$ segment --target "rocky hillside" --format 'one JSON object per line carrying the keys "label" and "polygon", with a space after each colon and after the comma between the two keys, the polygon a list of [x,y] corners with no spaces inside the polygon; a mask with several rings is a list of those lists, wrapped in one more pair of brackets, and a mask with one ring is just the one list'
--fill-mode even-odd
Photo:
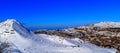
{"label": "rocky hillside", "polygon": [[118,50],[117,53],[120,53],[120,25],[119,27],[120,23],[114,24],[113,22],[111,23],[110,23],[106,22],[108,23],[102,22],[100,23],[99,23],[87,26],[83,26],[75,28],[66,29],[62,30],[40,30],[32,31],[37,34],[42,34],[40,33],[45,34],[54,35],[70,38],[78,38],[84,40],[86,42],[92,43],[98,46],[106,48],[116,48]]}

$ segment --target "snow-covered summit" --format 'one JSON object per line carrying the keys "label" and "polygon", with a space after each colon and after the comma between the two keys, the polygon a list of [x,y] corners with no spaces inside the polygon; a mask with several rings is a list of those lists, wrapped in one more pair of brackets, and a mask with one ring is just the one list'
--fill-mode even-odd
{"label": "snow-covered summit", "polygon": [[14,22],[18,22],[14,19],[8,19],[4,22],[10,22],[8,23]]}
{"label": "snow-covered summit", "polygon": [[120,29],[120,22],[99,22],[101,23],[94,24],[94,26],[105,27],[114,27],[112,28],[116,27],[119,27]]}
{"label": "snow-covered summit", "polygon": [[14,26],[19,26],[17,28],[21,27],[22,25],[14,19],[8,19],[0,23],[0,27],[3,29],[10,29],[8,30],[13,29],[14,29]]}
{"label": "snow-covered summit", "polygon": [[[8,19],[0,23],[0,33],[5,33],[3,32],[7,33],[14,30],[13,24],[14,26],[15,22],[17,25],[15,26],[19,25],[17,21],[13,19]],[[19,27],[18,26],[18,28],[19,28]]]}
{"label": "snow-covered summit", "polygon": [[23,33],[29,33],[29,31],[27,29],[14,19],[8,19],[0,23],[0,30],[3,31],[1,30],[6,31],[4,30],[8,31],[12,31],[13,30],[17,32],[18,33],[23,34],[21,33],[25,34]]}
{"label": "snow-covered summit", "polygon": [[5,25],[12,25],[14,23],[20,23],[18,22],[14,19],[8,19],[0,23],[1,26],[2,24]]}

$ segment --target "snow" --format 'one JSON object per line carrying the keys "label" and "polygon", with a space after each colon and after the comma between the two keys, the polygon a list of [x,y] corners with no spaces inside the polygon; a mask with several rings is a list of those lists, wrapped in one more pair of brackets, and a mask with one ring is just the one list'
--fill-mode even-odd
{"label": "snow", "polygon": [[120,22],[99,22],[101,23],[94,24],[94,26],[105,27],[105,28],[108,27],[106,28],[111,27],[120,27]]}
{"label": "snow", "polygon": [[6,53],[9,51],[12,53],[116,53],[116,50],[114,49],[105,48],[101,48],[89,43],[86,43],[79,39],[72,39],[61,37],[56,36],[52,36],[44,34],[38,34],[40,35],[33,34],[33,33],[29,31],[20,24],[20,23],[13,19],[8,19],[8,20],[1,23],[0,24],[0,42],[2,43],[7,42],[5,43],[9,43],[10,47],[4,49],[3,52]]}

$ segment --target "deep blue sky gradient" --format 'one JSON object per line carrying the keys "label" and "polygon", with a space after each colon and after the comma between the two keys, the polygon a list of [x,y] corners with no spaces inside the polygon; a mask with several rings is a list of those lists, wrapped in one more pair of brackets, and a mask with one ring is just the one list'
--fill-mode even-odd
{"label": "deep blue sky gradient", "polygon": [[0,21],[10,18],[15,19],[22,23],[28,24],[41,25],[49,25],[68,24],[72,25],[76,24],[87,23],[94,23],[104,21],[114,21],[118,22],[119,21],[120,23],[120,0],[0,0]]}

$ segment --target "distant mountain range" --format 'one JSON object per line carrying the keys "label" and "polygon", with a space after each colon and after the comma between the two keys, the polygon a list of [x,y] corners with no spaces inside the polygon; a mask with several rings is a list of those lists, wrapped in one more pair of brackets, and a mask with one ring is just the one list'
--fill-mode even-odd
{"label": "distant mountain range", "polygon": [[72,24],[61,25],[63,24],[59,25],[60,24],[56,25],[51,25],[53,24],[49,25],[41,25],[27,24],[23,24],[24,26],[30,30],[45,30],[43,29],[50,30],[59,30],[57,29],[61,30],[62,29],[73,28],[81,26],[87,26],[91,25],[105,27],[119,27],[120,26],[120,22],[104,22],[106,21],[94,24],[90,23],[88,23],[76,24],[72,25],[74,24],[70,25]]}

